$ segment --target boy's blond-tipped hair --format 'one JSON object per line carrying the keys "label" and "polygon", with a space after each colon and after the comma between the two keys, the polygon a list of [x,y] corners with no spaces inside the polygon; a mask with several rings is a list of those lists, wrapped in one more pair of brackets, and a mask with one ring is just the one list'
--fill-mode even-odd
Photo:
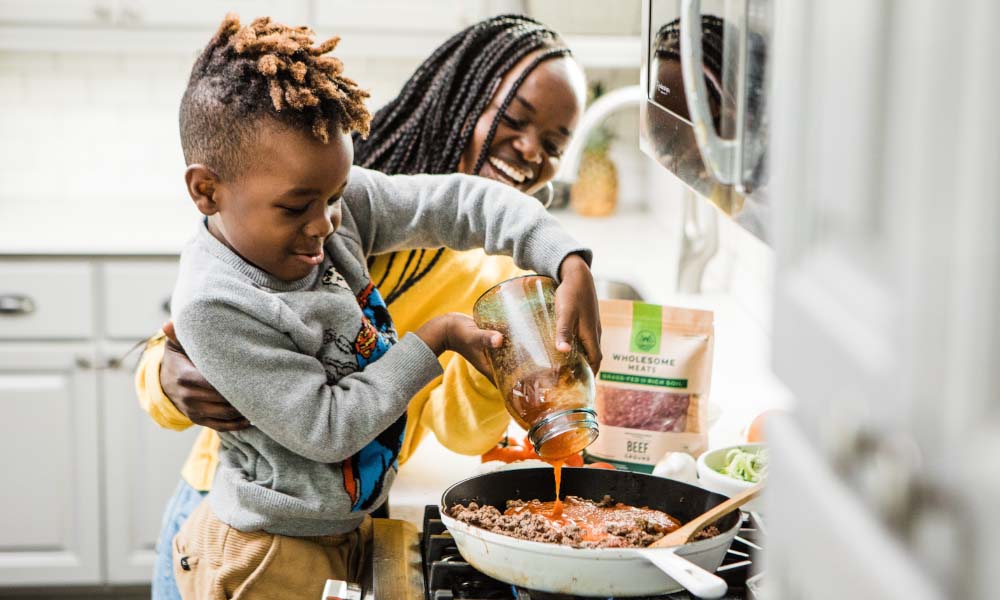
{"label": "boy's blond-tipped hair", "polygon": [[258,120],[264,117],[310,132],[315,138],[325,143],[336,129],[345,133],[356,132],[367,137],[371,117],[364,103],[369,94],[343,73],[343,63],[337,58],[325,55],[336,47],[341,38],[335,37],[314,46],[314,32],[307,27],[292,27],[272,21],[269,17],[258,18],[247,25],[242,25],[237,15],[229,13],[195,63],[181,104],[180,121],[182,145],[187,163],[204,163],[224,173],[233,174],[248,161],[236,150],[245,143],[247,134],[253,134]]}

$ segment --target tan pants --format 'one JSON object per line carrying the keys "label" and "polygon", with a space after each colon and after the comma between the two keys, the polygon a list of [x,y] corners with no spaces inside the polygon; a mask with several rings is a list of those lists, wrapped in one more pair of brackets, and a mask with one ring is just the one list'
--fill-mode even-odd
{"label": "tan pants", "polygon": [[367,518],[356,531],[340,535],[309,537],[291,537],[271,534],[261,531],[248,533],[233,529],[215,517],[208,503],[204,500],[184,524],[173,540],[173,565],[178,587],[184,600],[243,600],[288,599],[319,600],[327,578],[359,582],[366,553],[371,547],[372,533],[371,519]]}

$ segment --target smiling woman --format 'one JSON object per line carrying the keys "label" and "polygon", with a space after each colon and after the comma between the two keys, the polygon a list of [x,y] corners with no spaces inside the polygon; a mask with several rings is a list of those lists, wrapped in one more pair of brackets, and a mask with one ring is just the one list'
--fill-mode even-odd
{"label": "smiling woman", "polygon": [[[562,154],[582,111],[586,93],[584,73],[556,32],[529,18],[516,15],[505,15],[482,21],[453,36],[419,67],[397,97],[376,113],[368,141],[355,136],[356,164],[390,173],[468,173],[495,179],[530,194],[539,190],[554,177]],[[419,251],[381,257],[372,264],[373,275],[383,288],[390,305],[431,274],[432,270],[445,275],[448,285],[464,280],[457,310],[469,311],[479,293],[499,281],[520,274],[506,258],[495,259],[479,253],[455,253],[442,249],[432,252]],[[438,301],[441,282],[423,287]],[[476,279],[485,271],[487,279]]]}
{"label": "smiling woman", "polygon": [[494,178],[531,193],[548,183],[578,119],[585,100],[585,79],[582,71],[556,32],[529,18],[516,15],[505,15],[481,21],[457,34],[440,46],[417,70],[398,95],[376,114],[368,141],[355,136],[357,164],[391,173],[468,173]]}
{"label": "smiling woman", "polygon": [[[374,115],[368,140],[355,135],[355,164],[390,173],[466,173],[491,178],[531,194],[545,186],[556,174],[562,153],[580,118],[587,94],[584,73],[556,32],[531,19],[520,15],[504,15],[476,23],[447,40],[415,72],[396,97]],[[372,278],[383,291],[388,305],[401,331],[420,316],[450,312],[470,313],[477,297],[497,283],[523,274],[508,257],[488,256],[480,251],[459,252],[439,249],[395,253],[377,257],[370,265]],[[488,451],[505,434],[510,418],[494,385],[459,358],[444,357],[445,375],[420,392],[411,402],[400,462],[407,460],[430,429],[448,450],[475,455]]]}

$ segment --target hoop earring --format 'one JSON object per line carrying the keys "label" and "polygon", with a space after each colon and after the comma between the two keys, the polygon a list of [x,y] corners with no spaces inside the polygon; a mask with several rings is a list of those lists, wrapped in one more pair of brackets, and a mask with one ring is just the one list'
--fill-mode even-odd
{"label": "hoop earring", "polygon": [[554,188],[553,183],[550,181],[545,184],[545,186],[532,195],[540,202],[541,202],[544,208],[548,209],[551,205],[554,199]]}

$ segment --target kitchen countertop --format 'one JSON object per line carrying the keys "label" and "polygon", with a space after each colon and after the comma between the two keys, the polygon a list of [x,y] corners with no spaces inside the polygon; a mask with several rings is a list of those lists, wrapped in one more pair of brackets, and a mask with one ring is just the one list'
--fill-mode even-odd
{"label": "kitchen countertop", "polygon": [[0,255],[178,255],[185,242],[193,235],[200,216],[187,198],[179,198],[173,201],[160,198],[119,198],[111,197],[98,201],[77,202],[65,201],[53,201],[51,205],[43,205],[39,202],[0,202]]}

